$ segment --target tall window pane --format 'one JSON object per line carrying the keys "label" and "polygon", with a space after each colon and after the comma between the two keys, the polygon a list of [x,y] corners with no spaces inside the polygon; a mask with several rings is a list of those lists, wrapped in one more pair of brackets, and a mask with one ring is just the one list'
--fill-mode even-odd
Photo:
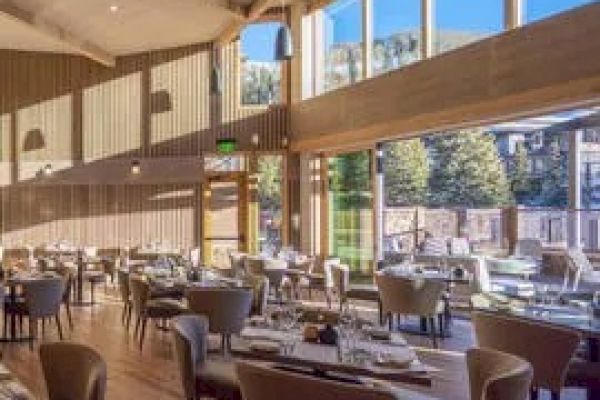
{"label": "tall window pane", "polygon": [[596,0],[524,0],[525,6],[525,22],[531,22],[546,18],[582,5],[593,3]]}
{"label": "tall window pane", "polygon": [[260,210],[259,224],[260,228],[259,236],[260,248],[263,251],[275,251],[281,247],[282,197],[281,183],[282,171],[282,156],[278,155],[263,155],[258,158],[258,191]]}
{"label": "tall window pane", "polygon": [[329,251],[331,256],[338,257],[351,268],[351,274],[353,278],[372,277],[373,251],[373,229],[370,155],[369,151],[360,151],[329,158]]}
{"label": "tall window pane", "polygon": [[375,75],[412,63],[420,58],[421,25],[421,0],[373,0],[373,47],[372,68]]}
{"label": "tall window pane", "polygon": [[362,6],[359,0],[338,0],[324,9],[323,14],[324,78],[323,87],[325,91],[331,90],[360,80],[362,73]]}
{"label": "tall window pane", "polygon": [[274,47],[277,31],[280,26],[279,22],[270,22],[249,25],[241,32],[240,76],[241,82],[241,104],[246,105],[266,105],[280,102],[281,95],[280,84],[281,72],[280,63],[274,59]]}
{"label": "tall window pane", "polygon": [[436,26],[434,46],[434,53],[438,54],[467,44],[481,39],[490,36],[503,30],[504,0],[437,0],[434,2],[435,10],[435,26]]}

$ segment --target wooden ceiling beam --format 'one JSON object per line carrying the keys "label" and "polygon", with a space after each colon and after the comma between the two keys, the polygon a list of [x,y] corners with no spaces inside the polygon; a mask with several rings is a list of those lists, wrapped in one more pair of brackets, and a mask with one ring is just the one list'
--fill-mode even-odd
{"label": "wooden ceiling beam", "polygon": [[215,40],[215,44],[220,47],[227,44],[236,38],[245,26],[257,20],[272,7],[280,4],[281,0],[255,0],[249,7],[245,18],[234,22],[225,28],[218,36]]}
{"label": "wooden ceiling beam", "polygon": [[108,67],[114,67],[116,62],[114,56],[99,46],[76,35],[57,24],[51,21],[47,20],[32,12],[23,9],[8,0],[0,0],[0,15],[3,15],[36,31],[44,35],[62,43],[76,52],[99,63]]}

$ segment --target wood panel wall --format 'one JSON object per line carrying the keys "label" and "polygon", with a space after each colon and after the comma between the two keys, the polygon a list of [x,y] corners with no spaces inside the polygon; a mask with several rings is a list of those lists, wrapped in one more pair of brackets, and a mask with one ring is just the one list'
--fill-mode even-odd
{"label": "wood panel wall", "polygon": [[594,3],[539,22],[505,32],[501,34],[344,88],[291,105],[292,150],[298,151],[339,150],[351,147],[367,148],[378,142],[459,127],[505,120],[577,106],[596,104],[600,101],[600,41],[592,39],[600,37],[600,3]]}
{"label": "wood panel wall", "polygon": [[[127,244],[131,246],[153,240],[164,240],[182,248],[198,244],[201,220],[199,191],[202,180],[202,154],[214,152],[217,138],[236,137],[240,151],[251,150],[251,135],[259,134],[258,151],[281,150],[282,138],[287,135],[287,110],[285,106],[241,108],[239,101],[239,43],[235,42],[220,50],[216,60],[221,64],[223,73],[223,92],[219,95],[210,94],[209,77],[215,51],[205,44],[119,57],[115,68],[107,68],[78,56],[0,50],[0,160],[1,242],[7,247],[41,243],[62,239],[76,243],[109,247]],[[140,160],[142,171],[141,175],[131,175],[130,167],[132,160]],[[53,176],[44,176],[41,172],[46,164],[52,165]]]}

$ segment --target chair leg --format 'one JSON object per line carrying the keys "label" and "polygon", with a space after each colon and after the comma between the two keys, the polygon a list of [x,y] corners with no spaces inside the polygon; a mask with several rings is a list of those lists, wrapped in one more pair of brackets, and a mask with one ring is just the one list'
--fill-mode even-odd
{"label": "chair leg", "polygon": [[91,285],[91,303],[92,305],[95,304],[94,289],[95,286],[92,282]]}
{"label": "chair leg", "polygon": [[148,318],[146,317],[145,316],[142,320],[140,337],[140,341],[139,345],[140,351],[142,351],[143,345],[144,340],[145,336],[147,321]]}
{"label": "chair leg", "polygon": [[141,317],[138,315],[136,319],[136,322],[134,332],[134,337],[137,337],[138,335],[140,325],[141,321]]}
{"label": "chair leg", "polygon": [[30,318],[29,320],[29,324],[30,348],[33,351],[34,340],[37,338],[37,328],[38,320],[34,318]]}
{"label": "chair leg", "polygon": [[325,290],[326,301],[328,309],[331,309],[331,305],[332,299],[331,300],[332,295],[331,291],[328,289]]}
{"label": "chair leg", "polygon": [[130,303],[128,306],[128,311],[126,323],[126,330],[129,331],[131,323],[132,315],[132,307]]}
{"label": "chair leg", "polygon": [[393,330],[393,315],[392,313],[388,313],[387,315],[388,323],[388,328],[390,332]]}
{"label": "chair leg", "polygon": [[41,321],[42,323],[42,337],[45,337],[45,325],[46,319],[44,318],[43,317]]}
{"label": "chair leg", "polygon": [[70,310],[70,305],[67,301],[67,303],[65,303],[65,308],[68,319],[68,322],[70,330],[73,330],[74,326],[73,323],[71,309]]}
{"label": "chair leg", "polygon": [[59,314],[57,313],[55,317],[55,319],[59,336],[59,337],[62,342],[63,338],[63,333],[60,318]]}
{"label": "chair leg", "polygon": [[433,348],[436,349],[438,348],[438,345],[437,341],[435,317],[429,317],[430,330],[430,334]]}
{"label": "chair leg", "polygon": [[378,305],[379,321],[380,325],[384,325],[384,318],[381,301],[378,301]]}
{"label": "chair leg", "polygon": [[122,312],[121,316],[121,320],[123,326],[125,323],[127,312],[127,303],[124,303]]}
{"label": "chair leg", "polygon": [[3,334],[4,339],[5,338],[7,337],[8,321],[8,315],[5,311],[4,316]]}
{"label": "chair leg", "polygon": [[23,333],[23,315],[19,315],[19,328],[20,334],[22,337]]}

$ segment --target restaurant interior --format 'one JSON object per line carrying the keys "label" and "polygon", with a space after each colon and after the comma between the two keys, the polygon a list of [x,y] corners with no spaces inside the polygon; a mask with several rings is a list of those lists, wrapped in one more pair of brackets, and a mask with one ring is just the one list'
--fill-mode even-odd
{"label": "restaurant interior", "polygon": [[123,400],[131,399],[182,400],[356,399],[399,400],[600,400],[600,1],[591,0],[0,0],[0,269],[3,322],[0,340],[0,399]]}

